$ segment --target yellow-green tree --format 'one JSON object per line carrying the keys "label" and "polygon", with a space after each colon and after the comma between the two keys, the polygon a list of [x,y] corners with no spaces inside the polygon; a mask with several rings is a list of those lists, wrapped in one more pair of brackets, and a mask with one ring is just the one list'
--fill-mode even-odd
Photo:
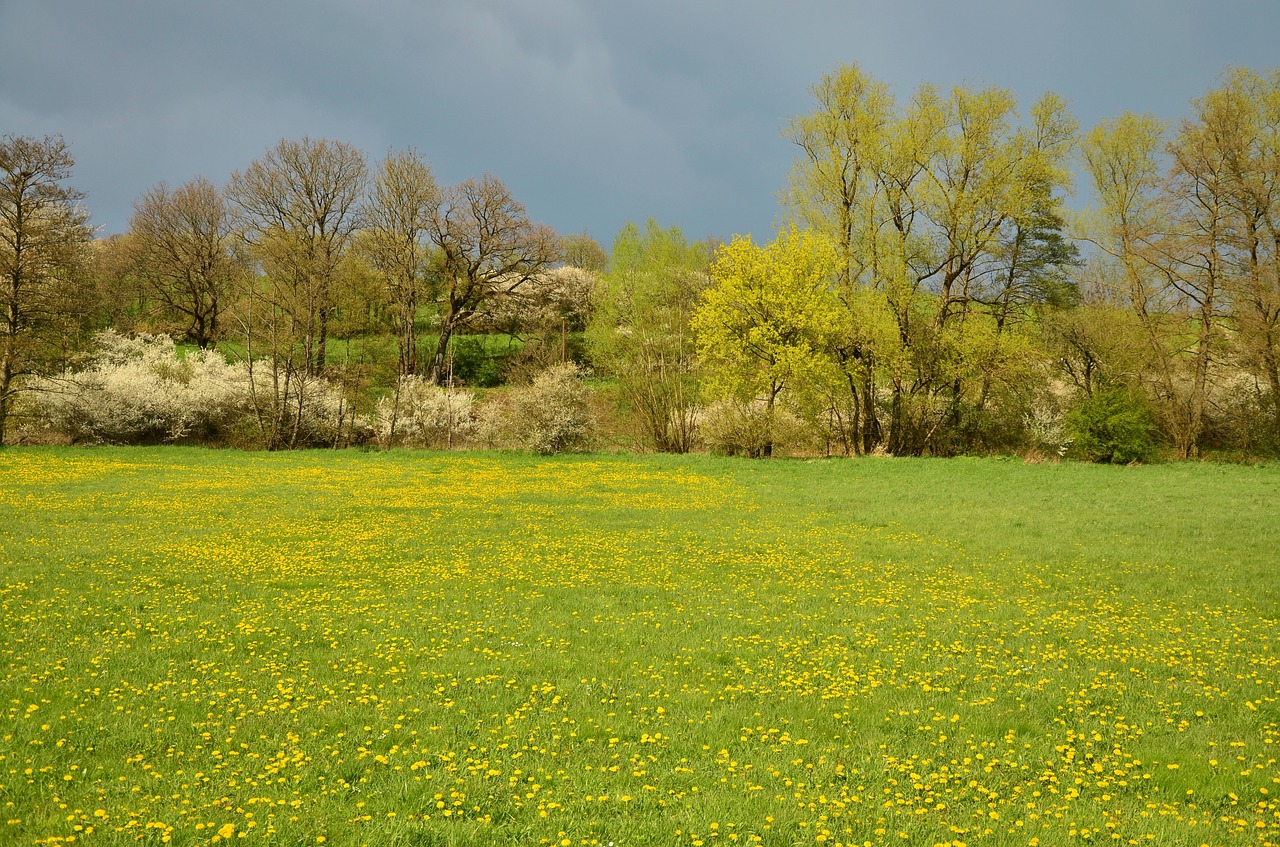
{"label": "yellow-green tree", "polygon": [[1164,124],[1150,117],[1128,114],[1101,123],[1086,136],[1081,147],[1098,196],[1098,207],[1084,218],[1086,234],[1118,267],[1125,297],[1140,325],[1150,354],[1149,367],[1139,376],[1165,433],[1182,458],[1198,454],[1203,434],[1210,361],[1218,341],[1226,267],[1227,206],[1220,174],[1221,154],[1212,135],[1201,126],[1188,121],[1172,142],[1166,144]]}
{"label": "yellow-green tree", "polygon": [[1227,304],[1237,360],[1258,382],[1257,399],[1264,412],[1263,434],[1272,447],[1280,446],[1280,69],[1263,74],[1246,69],[1230,70],[1221,86],[1197,101],[1194,119],[1183,129],[1188,143],[1179,145],[1187,151],[1185,172],[1196,177],[1191,186],[1207,182],[1214,190],[1213,197],[1221,203],[1225,225],[1221,231],[1224,240],[1222,300]]}
{"label": "yellow-green tree", "polygon": [[922,86],[907,105],[900,105],[884,85],[851,65],[826,76],[813,89],[816,111],[793,120],[786,133],[802,151],[785,195],[791,218],[826,234],[834,242],[840,262],[836,289],[853,314],[858,290],[878,291],[897,331],[886,346],[872,347],[860,342],[835,350],[861,411],[859,429],[864,450],[880,443],[896,454],[942,450],[942,434],[959,427],[964,410],[984,407],[995,385],[989,377],[993,360],[1003,356],[1001,339],[1015,312],[1040,299],[1062,276],[1056,269],[1075,258],[1061,237],[1060,202],[1069,175],[1065,163],[1076,127],[1061,100],[1049,94],[1033,107],[1028,123],[1021,121],[1013,96],[1006,90],[957,88],[946,94],[931,86]]}
{"label": "yellow-green tree", "polygon": [[713,281],[691,319],[698,351],[705,373],[705,389],[710,396],[758,406],[765,434],[762,454],[772,455],[774,419],[780,403],[788,393],[799,398],[812,391],[816,385],[838,381],[838,371],[829,352],[841,331],[842,309],[832,289],[839,274],[839,254],[829,238],[819,233],[791,228],[780,233],[775,241],[762,247],[754,244],[749,237],[737,237],[718,251],[710,273]]}
{"label": "yellow-green tree", "polygon": [[1280,446],[1280,70],[1266,75],[1243,69],[1229,70],[1220,86],[1193,102],[1193,114],[1171,134],[1156,120],[1128,114],[1102,123],[1085,137],[1082,150],[1098,196],[1097,208],[1085,217],[1084,231],[1120,272],[1124,297],[1140,325],[1151,356],[1139,379],[1165,435],[1181,457],[1196,456],[1228,430],[1236,431],[1245,446]]}
{"label": "yellow-green tree", "polygon": [[872,255],[863,247],[874,234],[876,200],[883,191],[884,172],[889,163],[889,144],[897,123],[897,104],[887,85],[868,76],[857,64],[842,67],[824,77],[810,89],[816,107],[812,113],[793,118],[784,133],[802,152],[793,167],[790,181],[783,198],[796,222],[827,236],[835,246],[839,257],[838,280],[845,285],[864,278]]}
{"label": "yellow-green tree", "polygon": [[875,323],[879,309],[867,309],[867,300],[858,289],[880,289],[871,281],[879,278],[874,249],[867,249],[879,238],[877,210],[885,207],[886,191],[911,182],[915,156],[898,157],[900,180],[886,180],[885,171],[895,162],[890,146],[898,119],[897,104],[886,84],[872,79],[856,65],[844,66],[825,76],[810,89],[816,106],[812,113],[792,118],[784,134],[801,150],[783,197],[793,222],[828,236],[838,255],[836,292],[844,299],[853,324],[832,352],[846,372],[847,398],[832,398],[833,409],[844,409],[855,450],[869,453],[881,440],[882,434],[876,400],[878,371],[888,350],[875,342],[878,333],[858,330],[857,323],[864,318]]}
{"label": "yellow-green tree", "polygon": [[592,294],[592,317],[587,329],[587,341],[594,361],[618,377],[624,399],[640,418],[650,445],[659,452],[687,452],[693,444],[698,398],[697,358],[689,323],[699,296],[709,284],[710,251],[701,243],[689,243],[678,227],[664,228],[651,218],[643,230],[628,222],[615,238],[607,272],[600,279]]}

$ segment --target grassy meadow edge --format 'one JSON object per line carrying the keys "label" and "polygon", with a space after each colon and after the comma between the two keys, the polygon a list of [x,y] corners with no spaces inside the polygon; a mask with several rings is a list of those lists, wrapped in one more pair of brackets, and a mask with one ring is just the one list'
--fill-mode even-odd
{"label": "grassy meadow edge", "polygon": [[1185,463],[1132,468],[974,459],[738,460],[708,457],[392,452],[258,454],[183,448],[17,449],[0,450],[0,843],[337,844],[661,844],[1280,844],[1280,579],[1280,468]]}

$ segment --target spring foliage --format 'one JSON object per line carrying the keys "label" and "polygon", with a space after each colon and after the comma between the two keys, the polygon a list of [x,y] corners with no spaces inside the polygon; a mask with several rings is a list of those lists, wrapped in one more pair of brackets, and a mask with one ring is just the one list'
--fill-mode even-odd
{"label": "spring foliage", "polygon": [[[263,446],[255,440],[261,397],[282,381],[269,362],[229,361],[216,351],[204,348],[181,355],[169,335],[125,337],[110,329],[95,335],[95,350],[83,367],[32,381],[20,409],[28,430],[80,442],[126,444],[180,442],[244,443],[248,446]],[[338,388],[318,378],[305,382],[294,379],[280,397],[297,432],[296,445],[330,445],[341,428],[344,401]]]}
{"label": "spring foliage", "polygon": [[401,445],[421,447],[450,447],[461,444],[476,430],[475,393],[438,386],[427,379],[410,375],[401,377],[398,391],[380,400],[377,405],[374,424],[379,443],[385,446]]}
{"label": "spring foliage", "polygon": [[661,452],[688,452],[696,437],[696,419],[700,390],[696,353],[690,319],[698,299],[709,283],[709,251],[704,244],[690,244],[677,227],[663,228],[652,218],[643,230],[629,222],[615,238],[610,266],[593,292],[591,320],[586,331],[592,359],[618,378],[625,400],[643,422],[647,445]]}
{"label": "spring foliage", "polygon": [[714,283],[702,299],[692,321],[709,394],[716,399],[733,401],[740,415],[760,415],[760,455],[771,455],[773,418],[781,403],[814,391],[817,386],[835,380],[837,371],[829,354],[843,319],[839,302],[832,291],[838,256],[831,241],[818,233],[793,229],[782,232],[774,242],[759,248],[747,237],[738,237],[719,251],[711,272]]}
{"label": "spring foliage", "polygon": [[584,449],[590,444],[594,431],[594,418],[590,403],[590,390],[582,381],[583,371],[572,363],[563,363],[546,369],[536,376],[530,385],[516,389],[500,401],[491,403],[484,408],[479,426],[480,439],[489,445],[517,447],[545,454],[566,452]]}
{"label": "spring foliage", "polygon": [[23,410],[40,428],[80,441],[111,443],[150,443],[219,438],[250,412],[250,385],[247,367],[230,364],[215,351],[199,350],[180,357],[171,338],[165,335],[128,338],[108,329],[96,335],[96,349],[86,368],[35,381]]}
{"label": "spring foliage", "polygon": [[[812,87],[809,108],[785,124],[798,155],[784,194],[784,227],[773,242],[690,243],[677,228],[625,226],[608,256],[587,233],[563,238],[531,220],[522,204],[492,175],[442,188],[417,152],[390,152],[369,181],[363,152],[335,140],[282,141],[220,189],[202,179],[172,191],[161,185],[141,196],[130,232],[91,252],[78,194],[62,185],[72,163],[62,139],[4,138],[0,151],[0,440],[18,394],[77,363],[91,329],[184,333],[187,340],[245,358],[257,445],[352,444],[378,432],[386,442],[433,443],[440,429],[426,393],[398,381],[411,374],[488,389],[523,382],[555,361],[595,366],[616,397],[614,440],[675,453],[722,439],[698,433],[700,423],[749,421],[760,447],[724,447],[769,456],[775,442],[801,452],[911,455],[1025,451],[1057,455],[1073,436],[1058,431],[1064,409],[1095,407],[1097,395],[1123,390],[1150,411],[1157,451],[1190,458],[1206,451],[1264,454],[1280,450],[1280,75],[1231,69],[1177,127],[1129,113],[1081,132],[1062,99],[1051,93],[1022,105],[1007,88],[923,85],[907,98],[852,64],[827,73]],[[507,416],[525,390],[510,388],[477,412],[479,441],[557,450],[575,439],[516,432],[533,424]],[[145,411],[115,436],[100,420],[84,438],[191,438],[203,428],[170,411]],[[1073,170],[1093,181],[1095,209],[1067,215]],[[398,401],[388,416],[374,414],[382,397],[414,396],[403,431]],[[770,436],[784,411],[804,429],[799,439]],[[445,424],[446,444],[467,427]]]}

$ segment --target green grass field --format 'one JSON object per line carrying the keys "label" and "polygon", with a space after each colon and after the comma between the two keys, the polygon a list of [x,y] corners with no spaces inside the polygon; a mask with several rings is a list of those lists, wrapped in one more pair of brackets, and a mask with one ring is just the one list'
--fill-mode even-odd
{"label": "green grass field", "polygon": [[230,840],[291,845],[858,845],[1280,844],[1280,468],[1181,464],[1130,468],[976,460],[739,461],[708,458],[332,452],[257,454],[172,448],[3,450],[0,471],[0,844],[213,844]]}

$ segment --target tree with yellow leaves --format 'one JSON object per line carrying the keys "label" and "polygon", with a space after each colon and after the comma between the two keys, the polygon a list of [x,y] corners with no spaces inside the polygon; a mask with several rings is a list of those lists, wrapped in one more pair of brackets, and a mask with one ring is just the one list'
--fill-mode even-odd
{"label": "tree with yellow leaves", "polygon": [[[932,86],[924,86],[902,107],[886,87],[854,65],[837,69],[813,87],[815,111],[792,120],[785,134],[802,150],[784,195],[792,220],[824,233],[834,243],[838,258],[836,291],[860,329],[834,350],[859,413],[860,446],[865,451],[881,444],[894,454],[941,450],[941,433],[959,428],[964,412],[983,409],[994,390],[993,374],[1009,373],[1008,360],[1021,345],[1002,336],[1016,325],[1016,312],[1042,299],[1066,281],[1058,269],[1074,260],[1074,251],[1061,237],[1060,203],[1075,125],[1060,98],[1048,94],[1032,108],[1028,124],[1021,123],[1012,93],[998,88],[975,90],[959,86],[946,94]],[[875,331],[867,292],[876,292],[897,330],[889,335]]]}
{"label": "tree with yellow leaves", "polygon": [[829,352],[841,329],[842,308],[833,288],[839,272],[839,253],[830,239],[819,233],[790,228],[765,247],[755,245],[749,237],[737,237],[718,251],[711,271],[712,283],[691,319],[698,352],[705,374],[705,390],[712,398],[726,399],[758,407],[764,434],[762,455],[773,454],[773,423],[780,404],[788,395],[799,397],[819,383],[837,381],[839,373]]}

